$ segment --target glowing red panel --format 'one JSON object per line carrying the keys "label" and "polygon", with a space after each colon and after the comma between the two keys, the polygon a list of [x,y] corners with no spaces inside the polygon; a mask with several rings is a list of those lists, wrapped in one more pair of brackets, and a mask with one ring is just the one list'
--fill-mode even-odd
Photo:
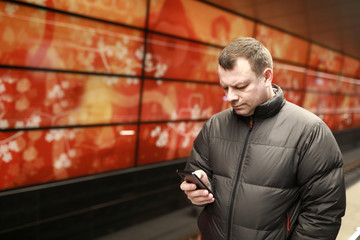
{"label": "glowing red panel", "polygon": [[177,82],[172,82],[156,80],[146,80],[144,84],[144,88],[142,100],[142,108],[141,121],[174,120],[197,119],[203,119],[211,117],[214,114],[227,108],[227,102],[224,101],[224,92],[220,86],[211,84],[204,84]]}
{"label": "glowing red panel", "polygon": [[350,100],[354,100],[353,99],[351,96],[345,95],[338,95],[337,98],[337,109],[339,113],[349,113],[352,108],[353,108],[355,103]]}
{"label": "glowing red panel", "polygon": [[358,97],[346,95],[338,95],[337,100],[337,112],[339,113],[337,117],[338,118],[339,126],[339,130],[357,126],[357,120],[356,115],[358,112],[359,103],[358,101]]}
{"label": "glowing red panel", "polygon": [[358,96],[353,96],[355,95],[351,96],[350,97],[350,111],[352,119],[352,127],[356,127],[360,126],[357,121],[356,114],[360,113],[360,97]]}
{"label": "glowing red panel", "polygon": [[331,130],[342,130],[350,128],[353,126],[353,121],[352,114],[348,113],[344,113],[340,114],[336,114],[334,115],[335,121],[337,125]]}
{"label": "glowing red panel", "polygon": [[303,107],[308,110],[316,114],[324,114],[335,113],[337,105],[336,104],[336,95],[332,94],[318,93],[309,92],[305,92],[304,96]]}
{"label": "glowing red panel", "polygon": [[149,24],[149,28],[153,30],[181,37],[224,46],[232,40],[242,36],[253,36],[254,22],[236,15],[211,6],[205,3],[199,1],[177,0],[152,0],[150,3]]}
{"label": "glowing red panel", "polygon": [[333,92],[333,93],[337,92],[338,88],[338,82],[339,76],[334,74],[331,74],[320,72],[309,70],[307,73],[305,82],[307,91],[308,90],[312,90],[326,92]]}
{"label": "glowing red panel", "polygon": [[299,106],[301,106],[303,99],[303,95],[305,94],[301,91],[284,90],[284,95],[287,101],[291,102]]}
{"label": "glowing red panel", "polygon": [[351,101],[354,103],[352,111],[355,112],[356,112],[360,113],[360,97],[358,96],[353,96],[352,98],[351,96]]}
{"label": "glowing red panel", "polygon": [[42,6],[61,10],[86,16],[88,16],[106,20],[135,26],[140,27],[145,27],[146,4],[146,0],[140,0],[132,1],[126,0],[106,1],[102,0],[80,1],[57,0],[53,1],[39,1],[19,0],[23,2],[28,2]]}
{"label": "glowing red panel", "polygon": [[139,153],[138,154],[138,164],[141,165],[187,157],[189,156],[193,145],[193,141],[200,131],[204,123],[205,122],[180,122],[176,123],[144,124],[140,126]]}
{"label": "glowing red panel", "polygon": [[309,65],[318,69],[337,73],[341,71],[341,68],[343,60],[343,55],[334,51],[325,48],[315,44],[311,44],[311,52],[310,56]]}
{"label": "glowing red panel", "polygon": [[360,111],[356,111],[358,112],[353,113],[353,127],[360,127]]}
{"label": "glowing red panel", "polygon": [[344,77],[340,77],[339,80],[339,92],[342,93],[352,94],[355,93],[355,80],[351,78]]}
{"label": "glowing red panel", "polygon": [[305,87],[305,82],[304,84],[305,78],[305,73],[306,69],[305,68],[287,64],[280,63],[278,62],[274,62],[274,72],[273,83],[274,83],[278,85],[282,88],[292,89],[293,90],[297,90],[304,89]]}
{"label": "glowing red panel", "polygon": [[2,113],[0,116],[0,129],[13,128],[78,125],[87,124],[98,124],[117,123],[137,121],[138,117],[140,81],[134,78],[124,78],[103,76],[76,74],[70,74],[49,72],[0,69],[0,102]]}
{"label": "glowing red panel", "polygon": [[316,114],[317,108],[319,97],[320,96],[316,93],[309,92],[305,92],[304,97],[304,99],[302,107],[303,107],[308,110]]}
{"label": "glowing red panel", "polygon": [[337,99],[336,95],[332,94],[317,94],[319,95],[319,99],[317,112],[320,114],[333,113],[335,113],[337,108],[336,107],[336,99]]}
{"label": "glowing red panel", "polygon": [[257,24],[256,33],[256,39],[258,40],[268,48],[273,58],[289,61],[295,63],[302,64],[306,64],[307,57],[309,45],[309,42],[280,31],[274,29],[261,24]]}
{"label": "glowing red panel", "polygon": [[71,16],[67,15],[6,2],[0,2],[0,25],[5,27],[0,27],[0,36],[2,36],[2,41],[0,45],[0,64],[44,68],[96,72],[101,72],[134,75],[141,75],[144,38],[144,32],[127,28]]}
{"label": "glowing red panel", "polygon": [[360,61],[346,56],[344,58],[343,71],[342,69],[343,74],[355,77],[360,78]]}
{"label": "glowing red panel", "polygon": [[360,96],[360,80],[356,79],[354,82],[355,87],[355,91],[356,95]]}
{"label": "glowing red panel", "polygon": [[146,76],[151,76],[159,78],[168,78],[183,79],[213,82],[218,82],[218,75],[217,71],[218,57],[220,49],[190,42],[167,37],[161,36],[154,34],[149,35],[145,66],[145,70]]}
{"label": "glowing red panel", "polygon": [[137,127],[133,125],[129,126],[120,126],[88,128],[61,129],[29,131],[7,132],[0,133],[0,189],[4,189],[18,187],[64,179],[124,168],[134,167],[135,140]]}
{"label": "glowing red panel", "polygon": [[339,123],[338,114],[319,114],[318,116],[323,120],[332,131],[337,130],[338,130],[339,126]]}

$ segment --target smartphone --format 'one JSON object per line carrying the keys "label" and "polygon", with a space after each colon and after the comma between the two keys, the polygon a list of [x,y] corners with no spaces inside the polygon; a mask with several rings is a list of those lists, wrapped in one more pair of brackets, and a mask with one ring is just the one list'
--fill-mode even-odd
{"label": "smartphone", "polygon": [[194,183],[197,187],[197,189],[205,189],[209,191],[209,193],[213,194],[212,192],[205,184],[195,173],[190,171],[176,170],[177,174],[185,181],[189,183]]}

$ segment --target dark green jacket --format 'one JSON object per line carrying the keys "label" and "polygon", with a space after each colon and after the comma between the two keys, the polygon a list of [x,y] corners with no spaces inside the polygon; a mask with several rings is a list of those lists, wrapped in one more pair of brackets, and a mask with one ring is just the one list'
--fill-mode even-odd
{"label": "dark green jacket", "polygon": [[345,192],[342,163],[342,155],[330,130],[320,118],[306,110],[286,101],[280,88],[274,84],[276,95],[270,100],[258,106],[251,118],[242,117],[235,114],[231,108],[215,115],[208,120],[194,142],[194,146],[186,168],[188,170],[203,169],[207,174],[214,190],[215,202],[206,206],[198,219],[198,224],[204,240],[219,240],[224,239],[249,240],[266,239],[270,240],[295,239],[303,240],[312,239],[321,240],[336,238],[345,210]]}

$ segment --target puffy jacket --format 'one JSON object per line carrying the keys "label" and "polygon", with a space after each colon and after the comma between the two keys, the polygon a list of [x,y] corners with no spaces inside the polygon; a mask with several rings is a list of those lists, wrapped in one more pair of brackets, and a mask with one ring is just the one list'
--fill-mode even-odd
{"label": "puffy jacket", "polygon": [[330,130],[322,120],[315,115],[285,100],[282,91],[278,86],[274,85],[276,94],[273,98],[257,107],[252,117],[243,117],[236,115],[232,109],[228,109],[213,116],[208,120],[194,142],[193,150],[186,166],[187,171],[201,169],[206,172],[211,183],[214,193],[215,201],[205,206],[198,220],[198,225],[204,240],[212,239],[216,240],[227,239],[246,240],[267,239],[271,240],[294,239],[306,240],[311,239],[335,239],[341,224],[341,219],[345,211],[345,192],[342,163],[342,155]]}

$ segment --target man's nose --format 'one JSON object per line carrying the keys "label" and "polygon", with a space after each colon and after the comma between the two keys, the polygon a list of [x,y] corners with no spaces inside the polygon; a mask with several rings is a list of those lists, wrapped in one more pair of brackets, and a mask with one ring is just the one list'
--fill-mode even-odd
{"label": "man's nose", "polygon": [[228,102],[237,101],[239,98],[235,91],[233,90],[235,89],[229,88],[228,89],[227,98]]}

